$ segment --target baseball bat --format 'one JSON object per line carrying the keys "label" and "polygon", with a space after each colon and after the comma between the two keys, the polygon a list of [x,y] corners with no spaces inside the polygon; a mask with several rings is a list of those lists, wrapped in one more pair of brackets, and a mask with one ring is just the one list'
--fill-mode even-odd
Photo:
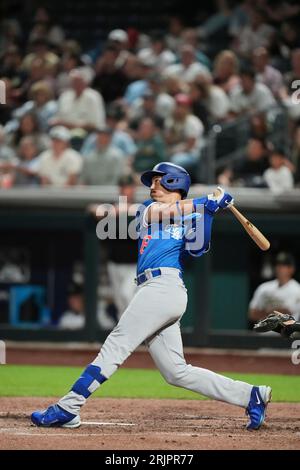
{"label": "baseball bat", "polygon": [[270,243],[264,235],[247,219],[243,215],[234,205],[229,206],[229,208],[234,215],[242,225],[246,231],[253,240],[259,247],[261,250],[266,251],[270,248]]}
{"label": "baseball bat", "polygon": [[[261,250],[266,251],[270,248],[270,243],[267,239],[243,214],[232,204],[232,205],[228,206],[228,210],[229,208],[233,214],[241,224],[244,228],[248,234],[259,247]],[[220,191],[218,189],[213,193],[216,195],[220,194]]]}

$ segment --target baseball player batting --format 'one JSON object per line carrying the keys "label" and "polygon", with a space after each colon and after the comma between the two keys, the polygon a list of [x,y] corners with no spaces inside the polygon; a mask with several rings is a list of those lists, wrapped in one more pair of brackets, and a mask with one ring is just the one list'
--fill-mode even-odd
{"label": "baseball player batting", "polygon": [[[150,188],[150,198],[139,209],[136,216],[138,237],[137,291],[117,325],[108,336],[95,360],[89,364],[67,394],[55,404],[42,411],[32,412],[31,419],[36,426],[58,426],[70,428],[80,427],[80,410],[90,395],[107,380],[140,344],[145,343],[156,365],[165,379],[170,384],[188,389],[208,397],[245,408],[249,418],[247,429],[258,429],[264,421],[267,404],[271,398],[271,388],[267,386],[255,386],[228,378],[208,370],[187,364],[184,357],[180,326],[180,320],[185,311],[187,303],[187,293],[182,276],[184,260],[188,255],[200,256],[209,250],[213,217],[221,209],[225,209],[233,203],[233,197],[221,189],[217,193],[194,199],[186,199],[191,183],[190,176],[184,168],[164,161],[149,171],[142,173],[141,182]],[[197,223],[201,220],[201,246],[194,245],[191,235],[196,236]]]}

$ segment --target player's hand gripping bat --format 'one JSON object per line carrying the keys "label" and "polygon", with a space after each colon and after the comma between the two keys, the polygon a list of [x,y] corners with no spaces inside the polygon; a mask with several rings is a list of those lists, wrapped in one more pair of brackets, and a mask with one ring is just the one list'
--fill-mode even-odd
{"label": "player's hand gripping bat", "polygon": [[[262,233],[247,219],[244,215],[232,204],[228,206],[228,208],[234,215],[242,225],[246,231],[253,240],[259,247],[261,250],[265,251],[269,249],[270,247],[270,243]],[[218,189],[213,193],[217,196],[221,194],[221,191]]]}

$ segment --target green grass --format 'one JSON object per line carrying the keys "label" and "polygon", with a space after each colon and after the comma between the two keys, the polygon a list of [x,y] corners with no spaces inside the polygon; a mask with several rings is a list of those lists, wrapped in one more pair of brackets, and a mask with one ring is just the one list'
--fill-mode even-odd
{"label": "green grass", "polygon": [[[44,366],[32,366],[2,365],[0,369],[0,396],[60,396],[66,393],[80,374],[82,368],[78,367]],[[157,370],[129,369],[121,369],[109,379],[93,396],[112,397],[148,398],[204,399],[198,394],[179,388],[168,385]],[[273,401],[286,402],[300,402],[300,376],[277,375],[267,374],[253,374],[225,373],[223,374],[237,380],[242,380],[256,385],[267,384],[273,388]]]}

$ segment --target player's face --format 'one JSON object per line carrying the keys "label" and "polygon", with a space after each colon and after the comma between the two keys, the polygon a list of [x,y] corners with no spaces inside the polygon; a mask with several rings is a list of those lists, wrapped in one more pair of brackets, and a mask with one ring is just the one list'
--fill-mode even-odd
{"label": "player's face", "polygon": [[277,264],[275,268],[277,280],[278,278],[279,282],[283,282],[282,283],[289,281],[293,276],[295,272],[295,268],[293,266]]}
{"label": "player's face", "polygon": [[151,199],[156,200],[154,201],[169,203],[176,201],[177,199],[181,199],[180,193],[172,191],[169,191],[163,187],[160,183],[162,177],[160,176],[154,176],[152,180],[152,184],[150,189],[150,193]]}

